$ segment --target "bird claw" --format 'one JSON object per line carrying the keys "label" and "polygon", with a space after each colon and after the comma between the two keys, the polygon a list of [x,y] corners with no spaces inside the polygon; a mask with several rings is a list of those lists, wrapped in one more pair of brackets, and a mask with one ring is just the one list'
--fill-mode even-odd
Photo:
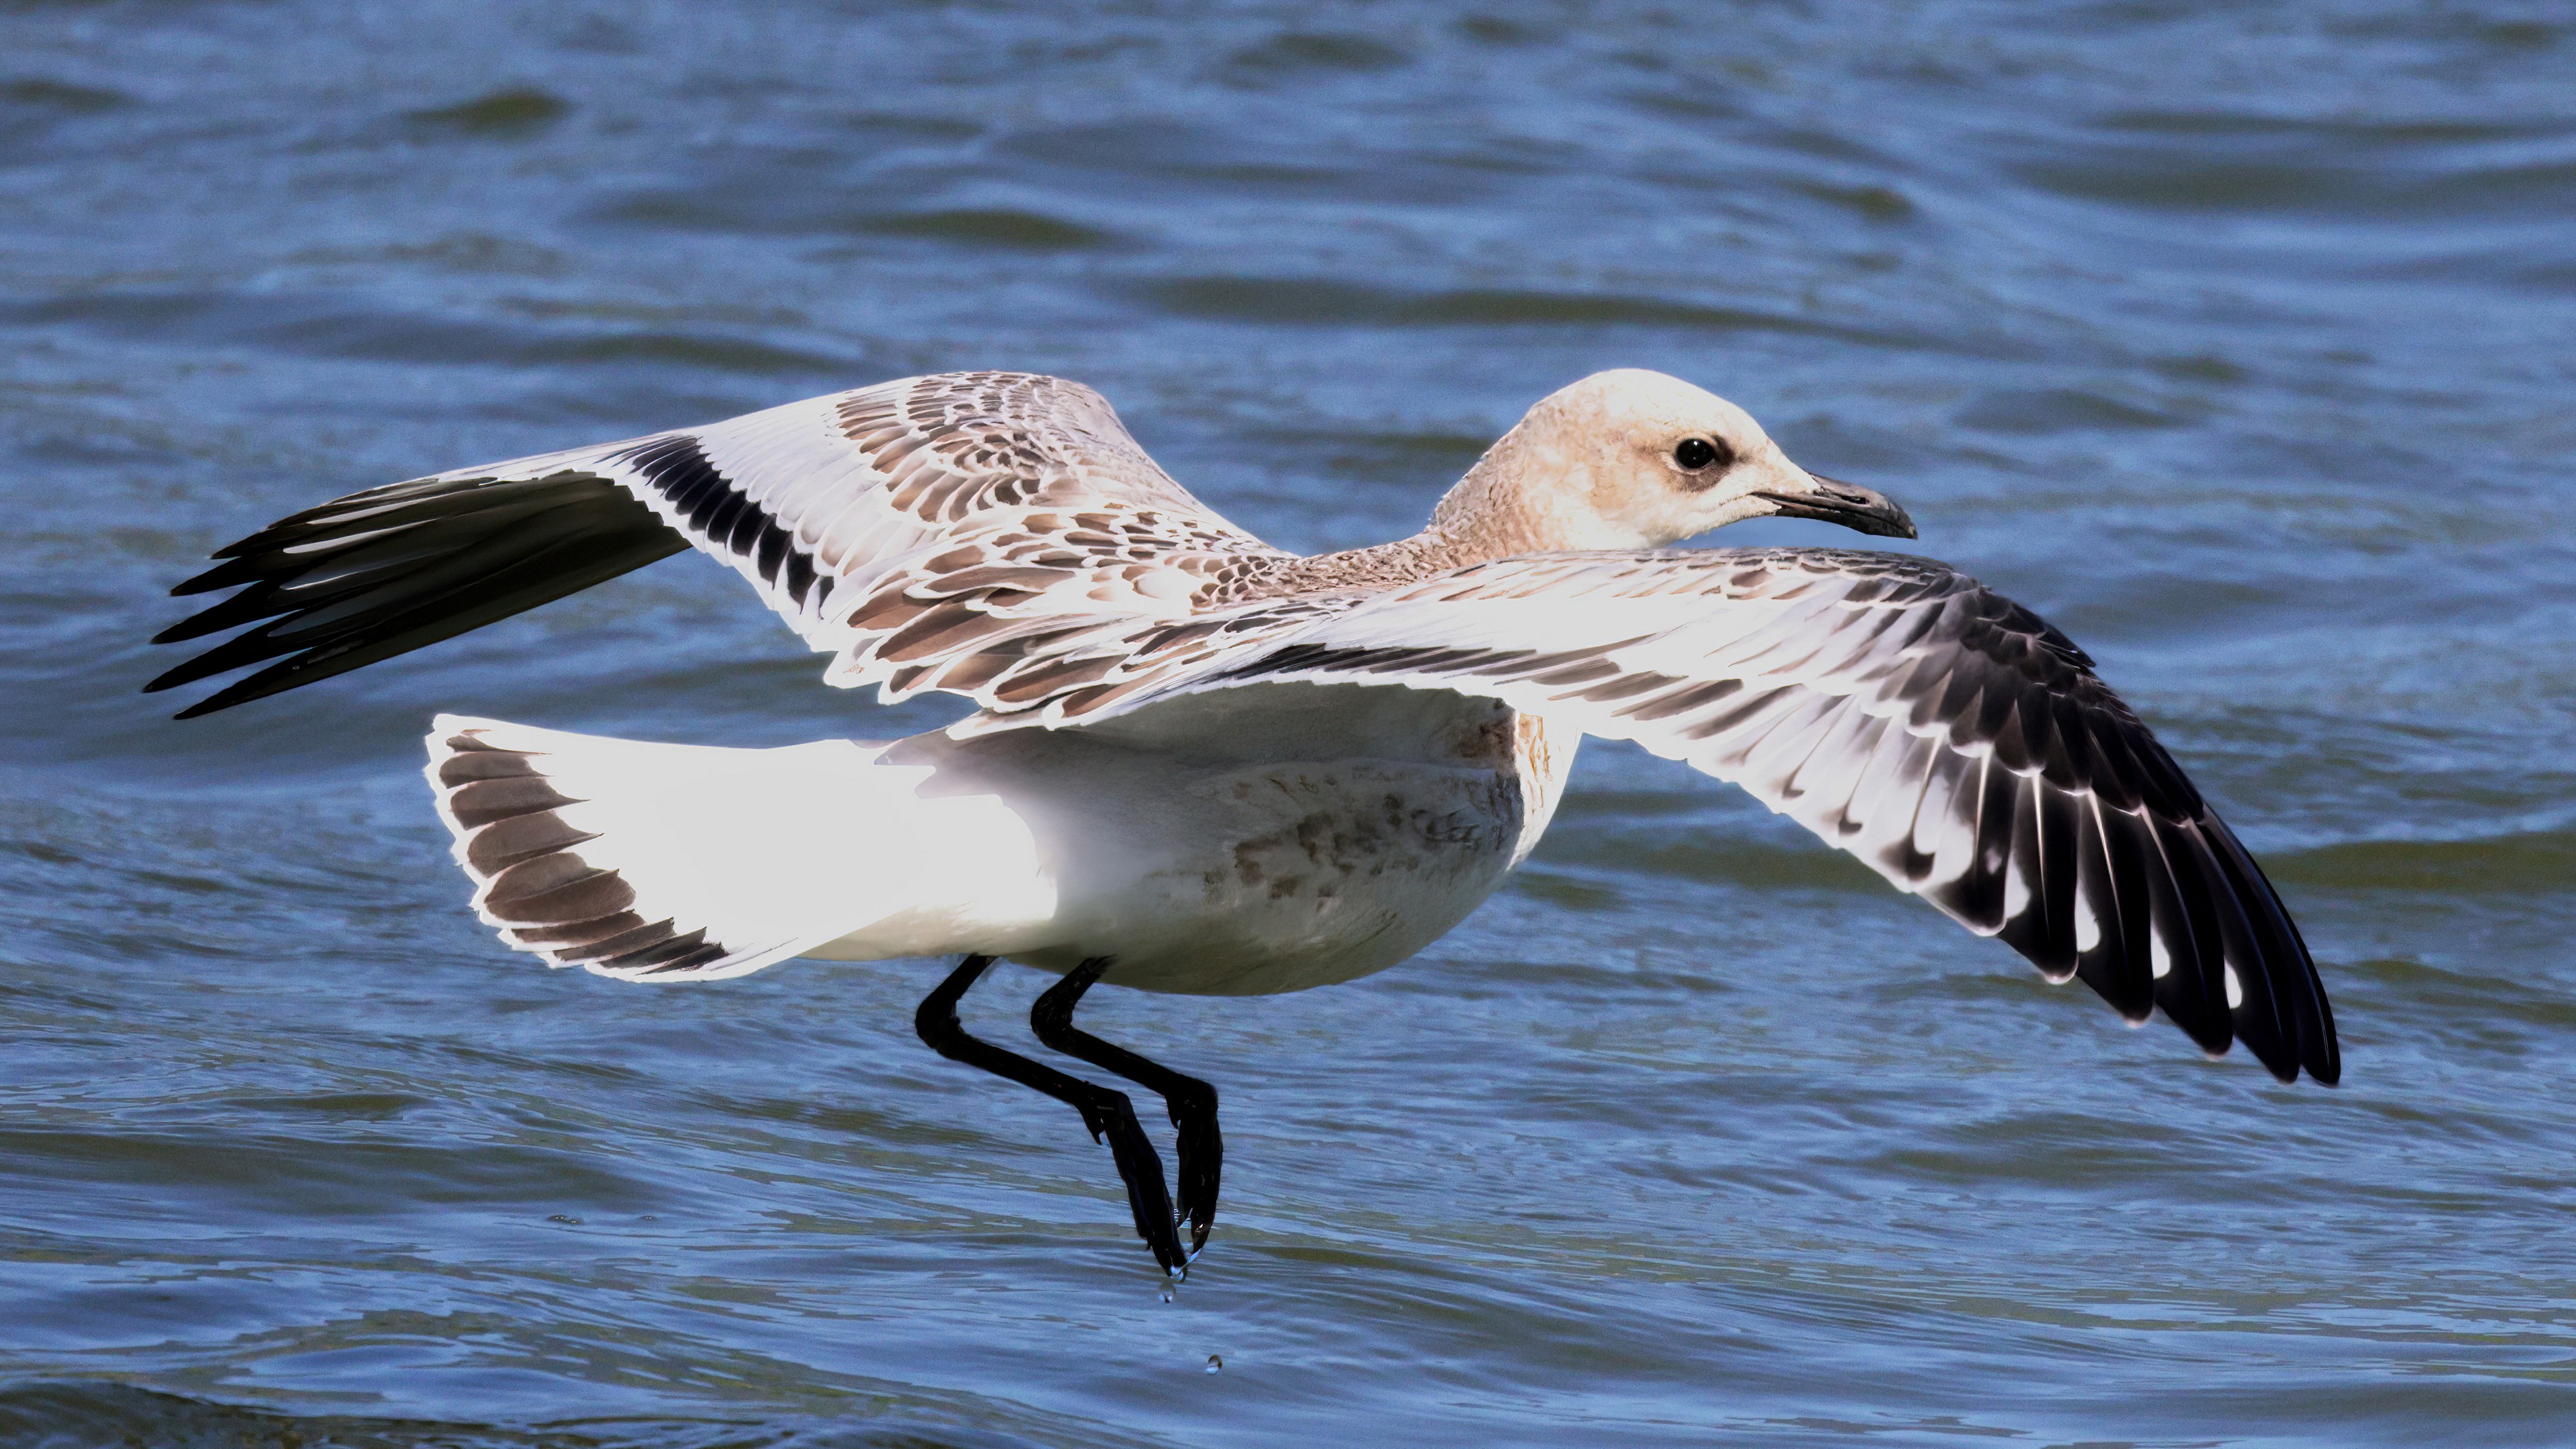
{"label": "bird claw", "polygon": [[1182,1123],[1176,1147],[1178,1162],[1175,1185],[1176,1227],[1186,1224],[1191,1236],[1191,1257],[1203,1250],[1212,1229],[1217,1204],[1222,1148],[1212,1110],[1204,1118]]}
{"label": "bird claw", "polygon": [[1190,1255],[1182,1251],[1176,1229],[1178,1221],[1166,1189],[1160,1158],[1124,1094],[1102,1088],[1098,1107],[1107,1117],[1107,1141],[1128,1194],[1135,1228],[1166,1274],[1185,1273]]}

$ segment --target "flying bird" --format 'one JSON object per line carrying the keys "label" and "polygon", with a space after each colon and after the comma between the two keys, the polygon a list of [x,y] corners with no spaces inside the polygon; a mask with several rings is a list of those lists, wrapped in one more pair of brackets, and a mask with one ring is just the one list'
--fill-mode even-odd
{"label": "flying bird", "polygon": [[[2333,1019],[2309,951],[2257,864],[2082,650],[2038,616],[1939,562],[1893,553],[1805,547],[1674,549],[1667,546],[1755,516],[1824,519],[1875,536],[1914,538],[1906,512],[1879,493],[1800,469],[1741,408],[1672,376],[1626,369],[1590,376],[1541,400],[1452,488],[1412,538],[1314,557],[1277,550],[1217,515],[1151,461],[1098,392],[1053,376],[980,371],[900,379],[696,427],[440,474],[348,495],[261,528],[173,592],[238,591],[158,636],[168,643],[250,626],[151,682],[154,691],[261,664],[178,717],[254,701],[443,640],[693,547],[731,565],[828,664],[826,681],[896,700],[943,690],[977,706],[956,725],[892,742],[833,740],[765,751],[639,742],[442,714],[427,737],[429,781],[480,915],[511,948],[627,981],[678,982],[738,976],[789,958],[963,957],[916,1012],[933,1050],[1066,1102],[1114,1156],[1141,1237],[1165,1272],[1184,1272],[1214,1224],[1223,1151],[1214,1088],[1077,1028],[1076,1007],[1099,982],[1165,992],[1263,995],[1351,980],[1400,963],[1464,919],[1539,842],[1584,735],[1627,740],[1740,786],[1979,935],[1999,937],[2055,982],[2078,977],[2135,1024],[2158,1010],[2213,1056],[2239,1040],[2280,1080],[2339,1078]],[[1174,1186],[1126,1094],[965,1032],[956,1005],[998,958],[1061,974],[1030,1012],[1038,1042],[1160,1096],[1177,1133]]]}

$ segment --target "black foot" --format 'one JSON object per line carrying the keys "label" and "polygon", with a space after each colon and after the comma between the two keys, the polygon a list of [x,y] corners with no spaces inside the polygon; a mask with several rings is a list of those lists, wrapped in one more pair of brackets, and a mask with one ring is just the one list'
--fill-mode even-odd
{"label": "black foot", "polygon": [[1112,963],[1112,957],[1087,959],[1036,1000],[1031,1015],[1032,1032],[1047,1046],[1120,1075],[1161,1095],[1177,1134],[1177,1207],[1191,1228],[1191,1258],[1204,1248],[1215,1217],[1221,1175],[1222,1139],[1218,1124],[1218,1095],[1210,1084],[1167,1068],[1073,1027],[1072,1016],[1082,997]]}
{"label": "black foot", "polygon": [[1188,1256],[1180,1247],[1159,1156],[1124,1093],[1081,1080],[966,1034],[956,1015],[957,1002],[994,961],[989,956],[970,956],[922,1002],[916,1013],[916,1028],[923,1041],[942,1056],[990,1071],[1075,1106],[1095,1141],[1106,1141],[1128,1193],[1137,1231],[1167,1274],[1185,1271]]}

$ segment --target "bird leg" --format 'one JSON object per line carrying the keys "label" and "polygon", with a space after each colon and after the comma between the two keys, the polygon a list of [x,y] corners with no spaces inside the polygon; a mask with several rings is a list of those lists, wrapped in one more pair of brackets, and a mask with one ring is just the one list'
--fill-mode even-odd
{"label": "bird leg", "polygon": [[992,1072],[1076,1107],[1095,1141],[1106,1141],[1128,1193],[1136,1229],[1166,1273],[1185,1272],[1187,1257],[1181,1250],[1160,1160],[1124,1093],[1084,1081],[971,1036],[960,1025],[956,1004],[994,961],[990,956],[970,955],[919,1005],[915,1027],[924,1042],[944,1057]]}
{"label": "bird leg", "polygon": [[1031,1028],[1042,1044],[1117,1074],[1161,1095],[1177,1134],[1176,1198],[1180,1216],[1190,1222],[1192,1258],[1203,1248],[1211,1230],[1218,1197],[1222,1152],[1217,1093],[1210,1084],[1167,1068],[1073,1027],[1072,1017],[1082,997],[1112,963],[1113,957],[1096,957],[1084,961],[1038,998],[1031,1011]]}

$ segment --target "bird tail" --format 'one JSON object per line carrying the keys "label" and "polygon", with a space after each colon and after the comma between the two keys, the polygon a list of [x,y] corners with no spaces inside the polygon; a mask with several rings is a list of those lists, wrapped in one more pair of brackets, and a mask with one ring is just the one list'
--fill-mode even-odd
{"label": "bird tail", "polygon": [[901,850],[900,831],[869,830],[870,818],[911,797],[917,771],[876,763],[886,746],[834,740],[779,749],[732,749],[622,740],[442,714],[428,737],[428,780],[454,840],[452,853],[474,883],[476,911],[511,947],[607,976],[654,982],[739,976],[813,949],[902,908],[895,895],[904,871],[873,870],[867,856]]}

